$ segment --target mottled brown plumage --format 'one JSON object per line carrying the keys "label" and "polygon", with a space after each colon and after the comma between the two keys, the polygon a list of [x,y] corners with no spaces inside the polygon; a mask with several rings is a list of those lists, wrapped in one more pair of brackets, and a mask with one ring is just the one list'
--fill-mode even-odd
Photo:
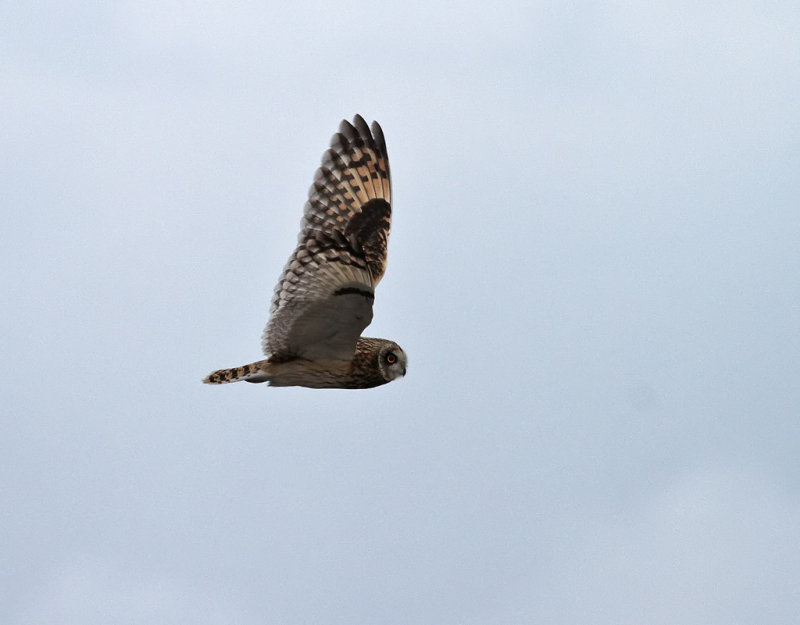
{"label": "mottled brown plumage", "polygon": [[360,115],[351,122],[343,121],[325,153],[309,192],[296,248],[285,267],[274,292],[269,320],[262,336],[262,347],[267,359],[240,367],[215,371],[205,379],[205,383],[218,384],[236,381],[265,382],[275,386],[303,386],[315,388],[371,388],[405,375],[408,360],[402,349],[393,341],[360,337],[371,321],[375,288],[385,272],[388,240],[391,222],[391,184],[389,162],[383,133],[377,122],[373,122],[372,131]]}

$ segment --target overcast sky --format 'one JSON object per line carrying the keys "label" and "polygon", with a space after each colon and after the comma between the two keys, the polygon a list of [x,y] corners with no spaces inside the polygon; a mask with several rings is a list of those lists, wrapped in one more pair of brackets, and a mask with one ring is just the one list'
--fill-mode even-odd
{"label": "overcast sky", "polygon": [[[59,2],[6,3],[0,11],[0,147],[3,381],[0,387],[0,622],[11,625],[279,624],[562,625],[786,625],[800,612],[800,9],[796,2],[390,2]],[[210,370],[257,361],[271,292],[295,241],[307,188],[337,123],[357,113],[381,122],[389,145],[395,201],[388,271],[377,293],[374,322],[366,334],[397,340],[410,356],[406,379],[368,391],[317,391],[244,384],[210,387],[199,382]]]}

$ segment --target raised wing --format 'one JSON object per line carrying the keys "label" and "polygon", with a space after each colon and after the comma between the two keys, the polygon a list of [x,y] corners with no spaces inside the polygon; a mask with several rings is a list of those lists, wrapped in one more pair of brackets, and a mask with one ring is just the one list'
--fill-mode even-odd
{"label": "raised wing", "polygon": [[300,357],[312,360],[351,360],[359,337],[371,321],[375,287],[384,274],[391,217],[391,188],[389,164],[383,132],[377,122],[372,123],[372,133],[363,118],[357,115],[351,123],[343,121],[331,141],[331,147],[324,153],[306,204],[297,247],[287,264],[276,287],[271,308],[271,316],[262,338],[263,352],[272,359]]}

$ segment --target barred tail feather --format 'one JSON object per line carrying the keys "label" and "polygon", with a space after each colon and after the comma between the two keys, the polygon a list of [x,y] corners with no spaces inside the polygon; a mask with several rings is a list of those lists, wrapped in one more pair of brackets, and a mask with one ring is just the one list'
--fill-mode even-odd
{"label": "barred tail feather", "polygon": [[255,363],[233,368],[217,370],[209,374],[203,381],[205,384],[224,384],[243,380],[248,382],[257,383],[269,381],[269,376],[260,365],[267,364],[267,361],[260,361]]}

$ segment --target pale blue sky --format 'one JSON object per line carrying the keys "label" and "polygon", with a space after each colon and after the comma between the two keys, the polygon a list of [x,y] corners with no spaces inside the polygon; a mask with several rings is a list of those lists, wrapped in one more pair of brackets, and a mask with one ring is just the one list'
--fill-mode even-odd
{"label": "pale blue sky", "polygon": [[[800,11],[795,2],[540,3],[188,3],[161,1],[132,3],[36,2],[0,8],[0,176],[4,216],[0,321],[6,362],[0,425],[0,622],[11,624],[413,624],[786,625],[800,612],[800,115]],[[371,391],[316,391],[241,384],[211,388],[199,382],[210,370],[256,360],[273,285],[293,247],[307,187],[338,120],[358,113],[383,124],[392,164],[395,205],[388,274],[378,290],[371,335],[395,339],[410,356],[406,379]]]}

